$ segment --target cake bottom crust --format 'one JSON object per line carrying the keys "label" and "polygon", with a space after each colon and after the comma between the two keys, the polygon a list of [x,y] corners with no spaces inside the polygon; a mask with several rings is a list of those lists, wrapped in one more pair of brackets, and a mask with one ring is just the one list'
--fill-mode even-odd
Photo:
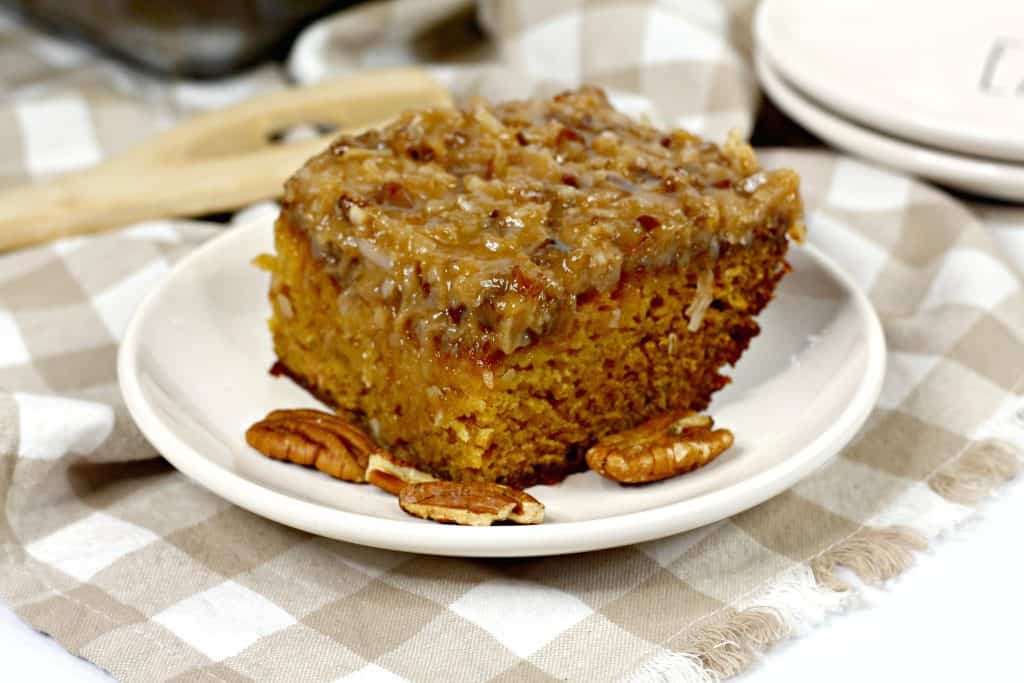
{"label": "cake bottom crust", "polygon": [[[505,477],[500,483],[519,489],[523,489],[538,485],[550,485],[559,483],[568,476],[588,469],[584,454],[585,449],[578,447],[569,447],[562,462],[547,463],[522,474]],[[270,375],[287,377],[323,403],[337,410],[344,409],[334,401],[330,393],[318,387],[299,373],[293,370],[280,360],[276,360],[269,371]]]}

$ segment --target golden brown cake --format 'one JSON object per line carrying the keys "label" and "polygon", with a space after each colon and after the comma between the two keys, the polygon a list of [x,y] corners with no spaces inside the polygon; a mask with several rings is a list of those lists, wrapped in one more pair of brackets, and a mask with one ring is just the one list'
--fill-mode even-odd
{"label": "golden brown cake", "polygon": [[520,487],[557,480],[585,466],[583,453],[596,439],[670,410],[701,409],[728,380],[720,371],[737,360],[759,330],[755,318],[786,271],[787,236],[802,233],[798,178],[791,170],[762,171],[750,147],[734,138],[719,148],[679,129],[666,134],[613,110],[601,90],[586,88],[550,99],[409,112],[383,130],[342,137],[290,178],[275,231],[276,254],[260,260],[272,272],[270,324],[279,368],[347,417],[363,423],[382,445],[417,466],[447,480],[501,482]]}

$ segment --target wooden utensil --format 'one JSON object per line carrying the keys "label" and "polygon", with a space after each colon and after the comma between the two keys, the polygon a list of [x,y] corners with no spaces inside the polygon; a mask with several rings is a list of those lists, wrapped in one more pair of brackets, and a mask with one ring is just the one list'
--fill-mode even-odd
{"label": "wooden utensil", "polygon": [[[102,230],[146,219],[199,215],[234,209],[261,200],[280,196],[283,183],[309,157],[321,151],[338,132],[353,132],[382,124],[405,109],[450,104],[448,92],[422,69],[371,70],[313,86],[275,92],[223,110],[200,115],[133,148],[103,164],[48,181],[0,191],[0,251],[68,236]],[[303,124],[336,128],[332,133],[290,143],[274,141],[281,131]]]}

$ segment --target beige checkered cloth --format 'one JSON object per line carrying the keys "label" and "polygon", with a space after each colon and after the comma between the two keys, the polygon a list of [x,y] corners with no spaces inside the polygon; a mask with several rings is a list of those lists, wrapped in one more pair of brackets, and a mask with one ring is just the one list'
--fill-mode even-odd
{"label": "beige checkered cloth", "polygon": [[[703,681],[738,673],[773,643],[843,608],[857,591],[834,570],[846,566],[848,580],[881,581],[904,569],[927,540],[971,515],[971,505],[1016,471],[1024,438],[1024,295],[1015,267],[1000,254],[984,225],[965,206],[929,186],[828,152],[775,151],[764,155],[768,165],[793,165],[803,174],[812,242],[834,256],[870,295],[885,323],[890,363],[880,403],[861,433],[834,463],[781,496],[731,519],[662,541],[591,554],[547,559],[471,561],[385,552],[322,539],[267,521],[222,501],[177,473],[144,441],[125,412],[115,382],[116,346],[135,305],[172,262],[224,227],[207,222],[158,221],[0,256],[0,595],[24,620],[124,680],[450,681],[655,680]],[[750,131],[756,100],[749,71],[728,42],[749,3],[726,15],[715,2],[524,2],[485,3],[482,24],[494,42],[481,41],[462,2],[366,6],[309,32],[288,66],[298,79],[366,64],[424,59],[450,62],[437,70],[458,92],[547,89],[583,81],[601,82],[630,110],[719,137],[727,126]],[[94,163],[193,109],[212,106],[283,83],[280,70],[269,66],[230,81],[203,85],[159,82],[66,44],[38,36],[4,16],[0,32],[0,180],[9,184]],[[986,208],[1005,234],[1024,229],[1024,209]],[[503,64],[451,66],[466,55]]]}

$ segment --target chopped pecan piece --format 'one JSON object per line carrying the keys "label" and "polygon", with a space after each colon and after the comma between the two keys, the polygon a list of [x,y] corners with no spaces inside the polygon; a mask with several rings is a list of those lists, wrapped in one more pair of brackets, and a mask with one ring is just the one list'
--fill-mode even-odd
{"label": "chopped pecan piece", "polygon": [[497,521],[507,520],[523,524],[535,524],[543,521],[545,507],[530,495],[512,488],[498,484],[481,482],[463,483],[442,481],[407,484],[398,495],[401,508],[411,515],[444,523],[478,526],[487,526]]}
{"label": "chopped pecan piece", "polygon": [[334,414],[310,409],[274,410],[246,431],[246,440],[248,444],[268,457],[314,467],[334,477],[352,482],[362,483],[366,480],[364,475],[370,455],[381,451],[370,437],[357,427]]}
{"label": "chopped pecan piece", "polygon": [[411,466],[390,453],[383,451],[378,451],[370,456],[366,470],[365,477],[368,482],[394,495],[399,495],[402,489],[409,484],[436,481],[436,478]]}
{"label": "chopped pecan piece", "polygon": [[605,437],[587,451],[586,460],[591,469],[606,478],[625,484],[647,483],[673,477],[696,469],[710,462],[733,444],[733,434],[727,429],[714,429],[713,418],[690,411],[663,414],[651,419],[634,428]]}
{"label": "chopped pecan piece", "polygon": [[544,521],[544,517],[545,509],[544,505],[532,496],[524,492],[514,488],[508,487],[503,487],[507,490],[506,494],[516,499],[515,506],[508,516],[508,520],[520,524],[538,524]]}

